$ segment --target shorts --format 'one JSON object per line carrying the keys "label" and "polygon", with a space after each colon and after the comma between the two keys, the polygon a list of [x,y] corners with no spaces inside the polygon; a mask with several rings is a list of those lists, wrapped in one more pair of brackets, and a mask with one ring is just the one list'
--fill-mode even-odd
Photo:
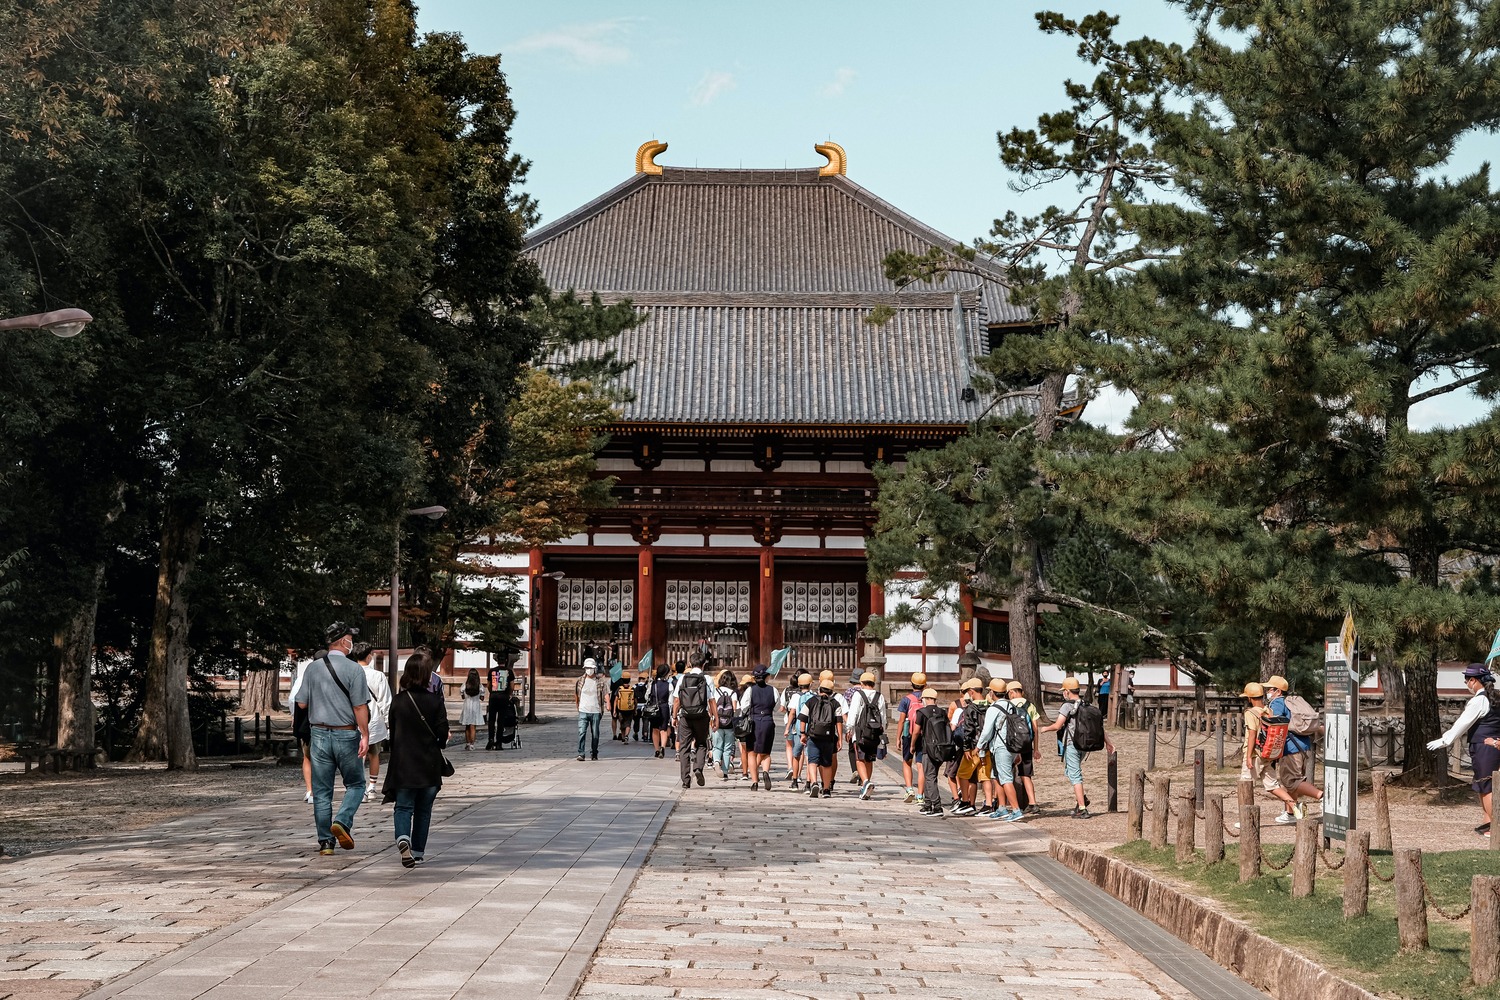
{"label": "shorts", "polygon": [[855,744],[855,749],[858,760],[862,762],[874,762],[879,759],[880,742],[878,740],[865,744]]}
{"label": "shorts", "polygon": [[806,742],[806,755],[808,763],[813,766],[828,767],[836,765],[838,756],[838,742],[834,736],[820,738],[816,737],[809,738]]}
{"label": "shorts", "polygon": [[1289,789],[1294,788],[1304,780],[1304,764],[1305,758],[1301,752],[1296,754],[1284,754],[1277,762],[1277,772],[1279,780],[1282,786]]}
{"label": "shorts", "polygon": [[901,736],[900,745],[901,759],[908,763],[922,763],[924,756],[924,751],[919,747],[913,748],[911,744],[910,732],[906,732]]}
{"label": "shorts", "polygon": [[948,779],[953,780],[957,779],[960,763],[962,759],[962,755],[950,760],[943,765],[943,776]]}
{"label": "shorts", "polygon": [[1022,754],[1016,756],[1014,760],[1014,770],[1015,776],[1029,778],[1034,776],[1034,744],[1029,746]]}
{"label": "shorts", "polygon": [[1069,742],[1064,744],[1062,757],[1064,766],[1065,775],[1071,785],[1083,785],[1082,764],[1085,754],[1079,751],[1073,743]]}
{"label": "shorts", "polygon": [[1240,780],[1259,781],[1266,792],[1273,792],[1283,787],[1278,776],[1278,770],[1279,760],[1269,760],[1256,756],[1252,760],[1251,768],[1242,768]]}
{"label": "shorts", "polygon": [[806,751],[806,745],[800,734],[789,734],[786,740],[791,752],[793,759],[801,759],[804,755]]}
{"label": "shorts", "polygon": [[984,781],[991,780],[993,776],[991,756],[988,752],[980,751],[969,751],[964,754],[959,763],[957,776],[960,781]]}
{"label": "shorts", "polygon": [[368,745],[368,752],[385,752],[388,748],[389,744],[389,740],[381,740],[377,741],[371,741]]}
{"label": "shorts", "polygon": [[1002,746],[996,748],[992,754],[993,767],[995,780],[1002,784],[1012,784],[1014,780],[1014,772],[1013,763],[1016,756]]}

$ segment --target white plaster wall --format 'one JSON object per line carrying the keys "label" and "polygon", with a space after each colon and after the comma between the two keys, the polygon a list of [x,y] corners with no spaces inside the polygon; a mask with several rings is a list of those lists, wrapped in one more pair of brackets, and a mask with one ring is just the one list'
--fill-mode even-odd
{"label": "white plaster wall", "polygon": [[831,535],[824,539],[824,547],[830,549],[839,549],[862,550],[866,547],[864,537]]}
{"label": "white plaster wall", "polygon": [[753,535],[711,535],[709,539],[709,547],[754,547],[759,544]]}
{"label": "white plaster wall", "polygon": [[684,546],[695,547],[704,547],[704,536],[700,534],[663,534],[655,544],[658,547]]}
{"label": "white plaster wall", "polygon": [[785,536],[775,544],[774,548],[820,548],[818,536]]}
{"label": "white plaster wall", "polygon": [[597,533],[594,537],[595,544],[601,546],[628,546],[637,544],[634,539],[629,533]]}

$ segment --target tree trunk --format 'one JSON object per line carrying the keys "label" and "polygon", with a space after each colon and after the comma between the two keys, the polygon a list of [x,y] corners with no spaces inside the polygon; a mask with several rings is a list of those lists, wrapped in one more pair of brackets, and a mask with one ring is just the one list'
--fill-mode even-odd
{"label": "tree trunk", "polygon": [[105,564],[100,560],[86,576],[87,589],[72,606],[69,616],[54,634],[54,646],[57,654],[56,745],[62,749],[89,753],[95,749],[96,717],[92,688],[93,645],[99,594],[105,571]]}
{"label": "tree trunk", "polygon": [[1043,702],[1040,675],[1039,631],[1037,626],[1036,595],[1039,589],[1036,568],[1037,548],[1035,542],[1023,541],[1017,545],[1017,558],[1020,565],[1020,577],[1010,596],[1008,608],[1011,664],[1014,678],[1021,682],[1026,699],[1046,718]]}
{"label": "tree trunk", "polygon": [[1384,699],[1383,710],[1389,714],[1404,714],[1406,703],[1406,684],[1404,676],[1396,663],[1394,649],[1387,647],[1377,651],[1377,671]]}
{"label": "tree trunk", "polygon": [[139,730],[129,760],[165,760],[172,770],[195,770],[197,766],[188,707],[188,608],[185,588],[197,556],[203,533],[203,509],[200,504],[184,501],[169,501],[163,516],[158,580],[146,680],[146,696]]}
{"label": "tree trunk", "polygon": [[260,658],[252,658],[247,662],[256,664],[255,668],[246,667],[243,693],[239,703],[239,711],[244,715],[259,714],[268,714],[279,709],[279,687],[280,673],[278,664],[267,665]]}
{"label": "tree trunk", "polygon": [[1274,675],[1286,676],[1288,655],[1285,635],[1275,630],[1268,630],[1262,635],[1260,654],[1260,677],[1263,681]]}
{"label": "tree trunk", "polygon": [[[1441,735],[1437,689],[1437,671],[1435,655],[1431,649],[1421,650],[1420,659],[1405,669],[1406,693],[1404,710],[1405,742],[1401,784],[1409,786],[1434,783],[1446,773],[1445,750],[1427,751],[1425,744]],[[1407,553],[1413,581],[1430,590],[1436,590],[1439,583],[1439,554],[1433,549],[1412,549]]]}

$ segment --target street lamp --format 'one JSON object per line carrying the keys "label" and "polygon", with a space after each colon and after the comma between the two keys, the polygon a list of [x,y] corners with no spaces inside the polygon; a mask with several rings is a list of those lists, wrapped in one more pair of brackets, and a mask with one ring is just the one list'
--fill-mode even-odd
{"label": "street lamp", "polygon": [[930,597],[919,600],[917,608],[918,618],[916,624],[921,633],[921,670],[924,676],[927,671],[927,646],[928,634],[935,624],[935,610]]}
{"label": "street lamp", "polygon": [[88,312],[74,307],[49,312],[5,319],[0,319],[0,331],[11,330],[39,330],[48,332],[59,338],[67,338],[77,335],[93,318]]}
{"label": "street lamp", "polygon": [[[390,627],[387,671],[390,685],[393,691],[398,688],[399,680],[397,668],[399,637],[399,569],[400,529],[399,524],[395,536],[395,548],[391,581],[389,612]],[[435,505],[405,510],[405,516],[424,517],[435,520],[440,518],[447,513],[447,508]]]}
{"label": "street lamp", "polygon": [[[528,712],[524,721],[529,724],[535,724],[538,720],[535,713],[536,697],[536,683],[539,670],[540,652],[540,611],[543,582],[539,578],[532,587],[531,615],[528,639],[528,677],[527,690]],[[541,574],[541,578],[557,581],[565,578],[565,574],[561,569]]]}

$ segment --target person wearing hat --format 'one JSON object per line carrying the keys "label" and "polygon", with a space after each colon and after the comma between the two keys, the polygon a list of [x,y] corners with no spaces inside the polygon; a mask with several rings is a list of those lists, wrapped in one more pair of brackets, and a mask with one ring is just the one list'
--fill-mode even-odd
{"label": "person wearing hat", "polygon": [[888,716],[887,707],[882,694],[876,689],[877,679],[873,672],[866,671],[859,676],[860,686],[851,695],[846,716],[846,724],[855,752],[855,769],[862,787],[860,795],[861,800],[868,800],[874,792],[873,767],[884,739]]}
{"label": "person wearing hat", "polygon": [[770,758],[773,750],[775,726],[774,716],[777,698],[776,690],[768,684],[769,670],[764,664],[757,664],[752,674],[752,683],[741,696],[740,711],[749,716],[753,726],[752,736],[745,746],[744,770],[750,777],[752,792],[761,781],[765,790],[771,790],[772,786]]}
{"label": "person wearing hat", "polygon": [[584,660],[582,675],[575,681],[575,699],[578,715],[578,761],[585,761],[586,741],[592,740],[589,745],[590,759],[598,760],[601,721],[603,713],[608,709],[610,697],[607,677],[599,672],[597,661],[590,656]]}
{"label": "person wearing hat", "polygon": [[1484,819],[1475,832],[1488,837],[1491,831],[1493,774],[1500,762],[1500,693],[1494,689],[1494,676],[1485,663],[1471,663],[1463,671],[1464,685],[1472,694],[1458,719],[1441,737],[1427,743],[1427,749],[1433,751],[1444,749],[1466,736],[1470,752],[1474,779],[1471,786],[1479,796]]}
{"label": "person wearing hat", "polygon": [[901,726],[899,739],[906,803],[922,800],[925,786],[925,772],[922,748],[912,739],[913,719],[922,707],[922,691],[926,685],[926,673],[916,672],[910,676],[911,690],[899,699],[896,708],[896,716]]}
{"label": "person wearing hat", "polygon": [[[310,726],[309,742],[315,826],[320,855],[332,855],[335,842],[345,851],[354,848],[352,833],[354,817],[367,789],[365,762],[369,740],[369,689],[364,670],[348,656],[359,630],[337,621],[324,630],[328,648],[319,651],[305,672],[294,703],[306,710]],[[345,789],[335,816],[332,801],[335,770],[342,776]]]}
{"label": "person wearing hat", "polygon": [[[1070,814],[1072,818],[1089,818],[1088,801],[1083,784],[1082,764],[1086,754],[1078,750],[1073,739],[1074,726],[1073,721],[1080,704],[1079,680],[1073,676],[1064,677],[1061,687],[1064,701],[1055,720],[1049,725],[1038,730],[1037,737],[1046,732],[1058,732],[1058,752],[1063,760],[1065,774],[1074,791],[1076,806]],[[1106,735],[1105,742],[1105,753],[1114,753],[1113,745]]]}
{"label": "person wearing hat", "polygon": [[1262,758],[1256,751],[1257,736],[1262,726],[1262,720],[1271,715],[1265,703],[1265,691],[1262,684],[1250,681],[1243,687],[1242,696],[1250,703],[1244,713],[1245,735],[1241,779],[1261,783],[1264,789],[1290,809],[1295,821],[1303,818],[1302,809],[1282,785],[1278,773],[1278,760]]}
{"label": "person wearing hat", "polygon": [[1017,791],[1018,797],[1024,791],[1027,804],[1023,808],[1024,812],[1031,815],[1040,815],[1040,809],[1033,781],[1036,744],[1035,736],[1041,719],[1038,709],[1026,699],[1023,686],[1019,680],[1011,680],[1006,685],[1006,697],[1018,715],[1024,719],[1033,737],[1015,761],[1015,775],[1021,786]]}
{"label": "person wearing hat", "polygon": [[631,735],[634,741],[638,743],[651,736],[651,720],[646,712],[647,697],[651,679],[646,671],[638,669],[633,684],[634,698],[636,709],[632,716]]}
{"label": "person wearing hat", "polygon": [[845,711],[843,701],[834,694],[834,678],[830,674],[820,678],[817,693],[804,702],[798,716],[804,731],[808,767],[809,796],[813,798],[832,796],[833,792],[839,746],[843,742]]}
{"label": "person wearing hat", "polygon": [[936,689],[928,687],[920,692],[920,707],[912,718],[912,739],[921,747],[922,753],[923,784],[926,788],[919,814],[930,817],[945,818],[938,774],[938,743],[941,733],[951,732],[948,722],[948,712],[937,704],[938,698]]}
{"label": "person wearing hat", "polygon": [[788,779],[792,789],[797,790],[801,784],[806,753],[805,734],[799,715],[803,706],[813,695],[811,690],[812,678],[809,673],[801,673],[790,686],[783,700],[783,727],[786,734],[785,744],[788,757]]}
{"label": "person wearing hat", "polygon": [[976,676],[964,681],[960,686],[960,695],[963,706],[954,729],[955,740],[966,748],[959,759],[956,774],[956,801],[951,813],[956,816],[972,816],[978,812],[978,797],[981,792],[988,795],[992,787],[992,761],[986,749],[980,746],[978,739],[988,707],[985,682]]}
{"label": "person wearing hat", "polygon": [[994,772],[994,808],[986,814],[989,818],[1013,822],[1023,819],[1024,815],[1019,806],[1014,784],[1016,754],[1011,751],[1007,743],[1007,732],[1010,727],[1027,725],[1026,721],[1016,713],[1009,699],[1005,697],[1006,680],[994,677],[989,683],[990,699],[977,745],[989,753]]}
{"label": "person wearing hat", "polygon": [[[1320,802],[1323,794],[1312,782],[1305,779],[1305,754],[1312,747],[1309,738],[1289,729],[1282,757],[1277,762],[1279,780],[1295,802],[1305,798]],[[1274,675],[1262,684],[1265,695],[1268,715],[1290,717],[1291,713],[1284,698],[1289,690],[1288,681],[1280,675]],[[1297,818],[1290,809],[1285,809],[1276,817],[1275,822],[1282,825],[1294,824]]]}

